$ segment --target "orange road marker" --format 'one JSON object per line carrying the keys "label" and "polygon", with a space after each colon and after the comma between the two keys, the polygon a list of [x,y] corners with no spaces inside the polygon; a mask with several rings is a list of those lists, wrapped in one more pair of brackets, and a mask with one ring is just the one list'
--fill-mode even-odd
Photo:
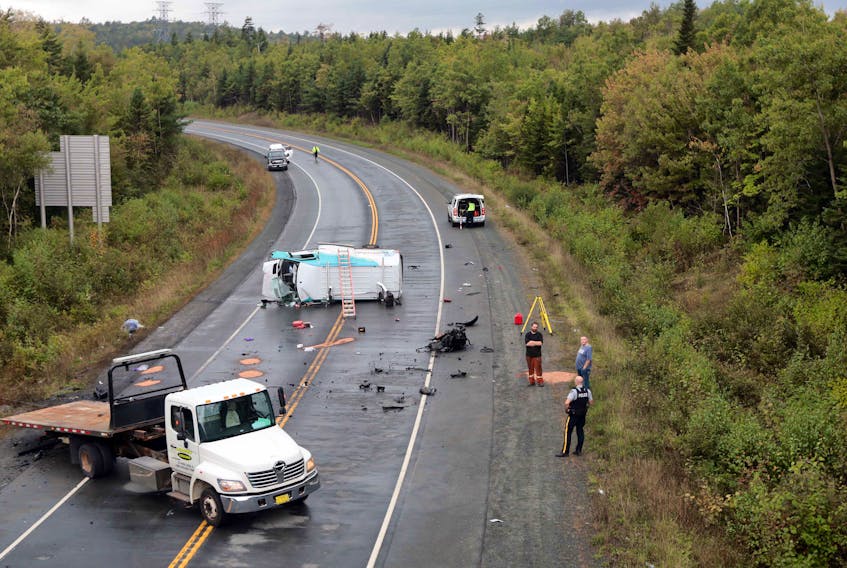
{"label": "orange road marker", "polygon": [[[543,378],[545,383],[557,384],[562,383],[573,383],[577,375],[575,372],[557,371],[551,372],[543,372]],[[524,371],[517,374],[517,378],[526,378],[528,374],[528,371]]]}
{"label": "orange road marker", "polygon": [[257,378],[263,376],[264,374],[262,371],[253,369],[251,370],[245,370],[238,373],[238,376],[242,378]]}

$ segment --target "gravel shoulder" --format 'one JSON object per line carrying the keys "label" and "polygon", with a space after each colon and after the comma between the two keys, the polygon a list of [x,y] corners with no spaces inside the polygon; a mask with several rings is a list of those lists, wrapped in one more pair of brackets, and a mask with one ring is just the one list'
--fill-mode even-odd
{"label": "gravel shoulder", "polygon": [[[494,413],[487,522],[481,564],[487,567],[532,566],[596,566],[595,552],[591,545],[592,534],[590,504],[591,437],[590,420],[586,427],[585,455],[566,459],[554,457],[561,449],[564,401],[570,388],[569,384],[559,383],[549,384],[543,388],[527,386],[522,327],[513,323],[515,313],[520,312],[525,318],[536,294],[544,297],[538,276],[539,267],[533,267],[525,254],[506,231],[494,231],[496,220],[480,239],[480,246],[491,259],[488,264],[492,267],[489,285],[495,351],[502,354],[500,366],[495,371]],[[570,326],[554,323],[554,335],[542,329],[545,339],[543,354],[544,372],[571,371],[570,351],[576,345],[569,336]],[[537,308],[531,319],[538,315]]]}

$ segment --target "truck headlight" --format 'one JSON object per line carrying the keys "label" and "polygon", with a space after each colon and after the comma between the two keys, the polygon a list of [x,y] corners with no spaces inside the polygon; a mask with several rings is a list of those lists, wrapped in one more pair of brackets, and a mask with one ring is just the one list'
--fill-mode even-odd
{"label": "truck headlight", "polygon": [[311,457],[307,462],[306,467],[306,471],[309,472],[315,469],[316,465],[313,457]]}
{"label": "truck headlight", "polygon": [[222,491],[227,492],[236,492],[247,491],[244,485],[241,481],[237,480],[218,479],[217,481],[219,486]]}

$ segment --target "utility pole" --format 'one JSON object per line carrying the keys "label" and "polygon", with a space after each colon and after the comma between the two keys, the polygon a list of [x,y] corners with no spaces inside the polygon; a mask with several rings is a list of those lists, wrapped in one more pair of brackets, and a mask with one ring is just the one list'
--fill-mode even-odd
{"label": "utility pole", "polygon": [[158,38],[160,42],[164,42],[168,40],[168,25],[170,9],[172,2],[167,0],[157,0],[156,3],[159,16],[158,18],[159,22]]}
{"label": "utility pole", "polygon": [[219,17],[223,12],[219,11],[223,4],[224,3],[206,2],[205,5],[207,8],[207,19],[208,25],[216,27],[219,25]]}

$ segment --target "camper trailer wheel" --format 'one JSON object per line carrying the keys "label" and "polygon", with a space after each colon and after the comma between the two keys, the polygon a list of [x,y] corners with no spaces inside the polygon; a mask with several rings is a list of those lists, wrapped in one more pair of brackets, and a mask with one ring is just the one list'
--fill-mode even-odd
{"label": "camper trailer wheel", "polygon": [[226,514],[223,509],[221,500],[217,492],[211,487],[206,487],[203,491],[201,496],[200,503],[201,514],[208,524],[218,528],[224,521]]}
{"label": "camper trailer wheel", "polygon": [[105,474],[105,469],[103,461],[103,455],[95,444],[86,443],[79,446],[78,454],[80,467],[84,475],[89,478],[95,478],[100,477]]}

